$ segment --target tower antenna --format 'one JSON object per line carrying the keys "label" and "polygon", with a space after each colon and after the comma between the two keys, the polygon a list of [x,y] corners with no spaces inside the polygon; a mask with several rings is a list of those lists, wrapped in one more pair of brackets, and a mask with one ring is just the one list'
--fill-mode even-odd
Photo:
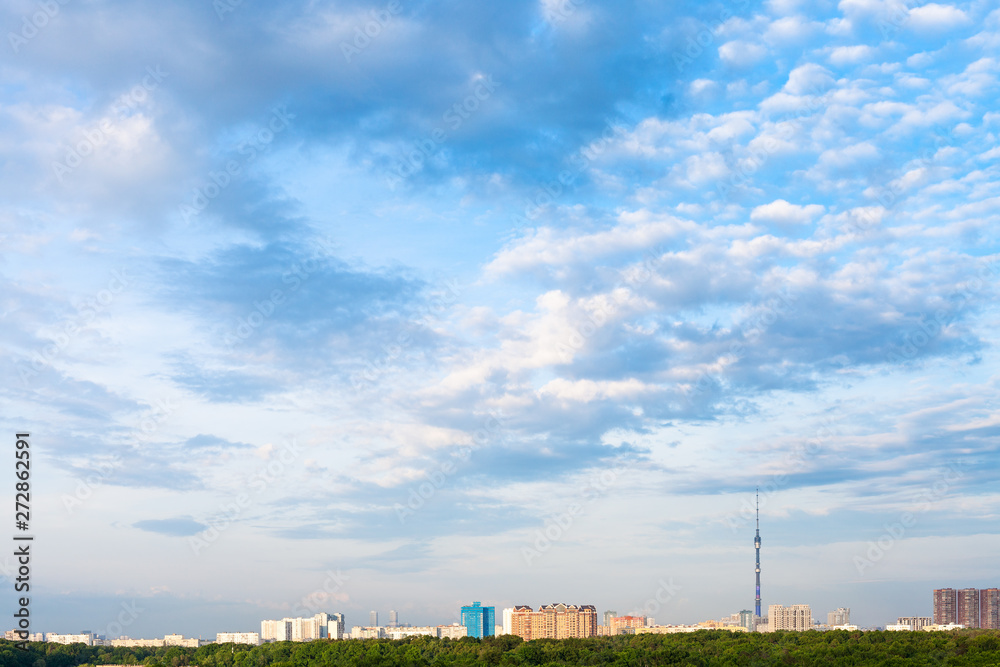
{"label": "tower antenna", "polygon": [[757,487],[755,492],[756,494],[756,533],[754,541],[756,556],[756,562],[755,571],[756,575],[755,622],[761,617],[760,577],[760,552],[761,540],[759,526],[759,487]]}
{"label": "tower antenna", "polygon": [[757,498],[757,534],[753,539],[753,545],[757,552],[757,565],[756,569],[757,575],[757,596],[754,602],[754,614],[756,614],[756,618],[754,618],[754,626],[760,618],[760,486],[756,490]]}

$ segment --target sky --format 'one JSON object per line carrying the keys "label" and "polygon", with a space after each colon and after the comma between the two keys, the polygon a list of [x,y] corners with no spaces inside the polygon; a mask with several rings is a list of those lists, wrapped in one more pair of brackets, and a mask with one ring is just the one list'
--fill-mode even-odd
{"label": "sky", "polygon": [[[567,0],[329,2],[9,0],[0,6],[0,278],[2,433],[31,433],[32,630],[154,637],[258,630],[261,619],[340,612],[351,627],[395,608],[404,624],[452,623],[472,600],[499,608],[562,602],[651,616],[659,623],[692,623],[754,608],[754,489],[759,488],[762,604],[811,604],[815,619],[849,606],[853,623],[873,626],[931,612],[932,588],[997,586],[999,413],[997,395],[1000,9],[994,1],[946,3],[895,0],[678,2]],[[14,557],[1,556],[3,604],[14,613]]]}

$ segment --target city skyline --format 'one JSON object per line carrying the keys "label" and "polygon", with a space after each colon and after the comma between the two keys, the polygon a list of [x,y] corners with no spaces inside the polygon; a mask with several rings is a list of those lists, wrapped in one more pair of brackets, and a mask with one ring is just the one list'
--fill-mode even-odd
{"label": "city skyline", "polygon": [[[818,614],[845,607],[860,627],[933,613],[930,589],[994,587],[991,554],[1000,552],[996,487],[1000,425],[1000,238],[1000,8],[987,1],[904,3],[893,0],[612,2],[608,0],[516,0],[498,3],[325,0],[270,3],[126,0],[12,0],[1,7],[4,86],[0,86],[0,262],[3,383],[0,432],[31,434],[31,621],[36,629],[190,636],[258,629],[259,621],[343,612],[353,625],[373,611],[416,625],[459,620],[462,606],[578,604],[685,624],[755,608],[750,549],[759,520],[761,606],[807,604]],[[17,559],[11,548],[0,554],[0,607],[15,610]]]}

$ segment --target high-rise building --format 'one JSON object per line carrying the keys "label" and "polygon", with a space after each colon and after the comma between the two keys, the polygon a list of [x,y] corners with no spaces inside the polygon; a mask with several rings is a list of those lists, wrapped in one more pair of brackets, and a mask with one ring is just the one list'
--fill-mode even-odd
{"label": "high-rise building", "polygon": [[339,613],[329,614],[329,617],[327,635],[330,639],[339,640],[343,639],[345,634],[345,618],[343,614]]}
{"label": "high-rise building", "polygon": [[387,627],[395,628],[399,626],[398,619],[398,613],[394,610],[389,610],[389,619]]}
{"label": "high-rise building", "polygon": [[953,624],[957,622],[956,595],[956,591],[951,588],[933,590],[933,610],[934,624],[939,625]]}
{"label": "high-rise building", "polygon": [[373,610],[374,611],[370,611],[370,627],[378,627],[378,612]]}
{"label": "high-rise building", "polygon": [[561,639],[575,637],[589,637],[597,635],[597,613],[594,605],[569,605],[560,603],[541,606],[538,611],[533,611],[531,607],[526,605],[517,605],[512,612],[512,634],[520,636],[526,641],[543,638]]}
{"label": "high-rise building", "polygon": [[980,627],[990,629],[1000,629],[1000,589],[996,588],[980,589]]}
{"label": "high-rise building", "polygon": [[617,616],[617,612],[612,610],[604,611],[603,618],[603,625],[610,627],[611,624],[610,619]]}
{"label": "high-rise building", "polygon": [[850,609],[842,607],[827,613],[827,625],[834,626],[846,625],[850,624]]}
{"label": "high-rise building", "polygon": [[968,628],[978,628],[980,624],[979,593],[978,589],[972,588],[957,590],[956,601],[956,607],[957,623]]}
{"label": "high-rise building", "polygon": [[741,610],[738,614],[740,626],[746,628],[746,630],[751,632],[756,630],[756,616],[752,610]]}
{"label": "high-rise building", "polygon": [[474,601],[471,606],[462,606],[461,612],[462,625],[467,628],[467,636],[472,637],[482,638],[486,636],[493,636],[495,628],[495,608],[491,606],[487,607],[483,607],[479,601]]}
{"label": "high-rise building", "polygon": [[502,612],[502,622],[503,634],[507,635],[512,634],[512,616],[515,608],[504,608]]}
{"label": "high-rise building", "polygon": [[309,641],[327,638],[339,639],[343,637],[343,615],[320,612],[311,617],[285,618],[278,620],[262,620],[261,625],[260,637],[262,641]]}
{"label": "high-rise building", "polygon": [[280,620],[263,620],[261,623],[261,629],[260,636],[262,641],[290,641],[292,634],[292,626],[291,619],[284,619]]}
{"label": "high-rise building", "polygon": [[784,630],[803,631],[812,629],[811,606],[799,604],[788,607],[781,605],[769,605],[769,617],[768,631],[773,632],[777,630]]}

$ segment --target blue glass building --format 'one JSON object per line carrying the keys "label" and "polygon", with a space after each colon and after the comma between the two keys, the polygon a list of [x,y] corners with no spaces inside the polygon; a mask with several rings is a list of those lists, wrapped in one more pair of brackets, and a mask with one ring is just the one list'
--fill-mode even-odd
{"label": "blue glass building", "polygon": [[472,637],[482,638],[486,636],[493,636],[495,631],[495,609],[493,606],[483,607],[479,601],[474,601],[471,606],[462,606],[461,613],[462,624],[467,628],[467,636]]}

